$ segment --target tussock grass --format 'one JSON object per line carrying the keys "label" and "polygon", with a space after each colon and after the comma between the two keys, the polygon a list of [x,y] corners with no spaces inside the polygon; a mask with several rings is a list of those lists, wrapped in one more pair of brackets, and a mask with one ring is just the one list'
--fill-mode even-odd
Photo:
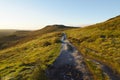
{"label": "tussock grass", "polygon": [[37,37],[37,38],[20,45],[15,45],[17,46],[13,47],[3,50],[0,51],[0,76],[2,80],[47,80],[46,76],[45,75],[45,71],[48,66],[51,65],[56,58],[59,54],[60,50],[60,44],[61,46],[59,39],[60,41],[60,34],[62,33],[57,32],[55,33],[46,34],[40,37]]}

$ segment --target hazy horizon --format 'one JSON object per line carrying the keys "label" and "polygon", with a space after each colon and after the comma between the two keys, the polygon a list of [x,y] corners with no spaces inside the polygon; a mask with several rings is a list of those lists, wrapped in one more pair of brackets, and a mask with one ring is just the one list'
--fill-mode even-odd
{"label": "hazy horizon", "polygon": [[91,0],[93,1],[87,0],[66,0],[56,0],[52,1],[48,0],[0,0],[0,29],[11,29],[28,30],[35,30],[40,29],[46,26],[46,25],[61,24],[71,26],[78,26],[89,25],[101,22],[102,21],[104,21],[108,19],[116,16],[119,15],[120,11],[120,1],[116,0]]}
{"label": "hazy horizon", "polygon": [[[6,28],[0,28],[0,30],[38,30],[43,28],[49,25],[62,25],[66,26],[77,27],[85,27],[90,25],[94,25],[92,24],[86,24],[80,25],[76,26],[78,25],[73,26],[75,25],[70,25],[58,24],[48,24],[48,25],[42,26],[38,26],[38,28],[34,29],[36,28],[32,29],[28,28],[29,29],[22,28],[24,29],[20,28],[8,28],[10,27]],[[21,27],[22,27],[22,26],[21,25]]]}

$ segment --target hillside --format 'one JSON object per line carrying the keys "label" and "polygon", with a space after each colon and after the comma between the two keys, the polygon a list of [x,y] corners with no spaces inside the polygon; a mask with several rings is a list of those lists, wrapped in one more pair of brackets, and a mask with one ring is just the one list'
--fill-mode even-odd
{"label": "hillside", "polygon": [[[3,49],[7,48],[12,47],[18,44],[22,44],[29,41],[37,38],[38,37],[42,36],[43,34],[47,34],[48,33],[61,31],[73,28],[73,27],[61,25],[49,25],[39,30],[33,31],[17,30],[19,31],[15,30],[10,30],[8,35],[7,33],[7,35],[0,38],[0,50]],[[1,30],[2,33],[0,34],[3,35],[5,33],[6,34],[8,30],[2,30],[4,31]],[[11,31],[11,35],[10,33]]]}
{"label": "hillside", "polygon": [[[48,26],[40,30],[31,32],[24,38],[23,38],[18,41],[22,41],[13,46],[3,49],[5,50],[0,50],[0,79],[5,80],[47,80],[46,76],[45,75],[45,71],[48,66],[51,65],[56,58],[59,54],[61,46],[60,45],[61,31],[68,29],[70,27],[64,27],[66,26],[61,27],[58,25],[54,25],[56,26]],[[7,37],[8,40],[13,39],[11,42],[15,40],[15,39],[10,36],[9,38]],[[17,33],[18,34],[21,32]]]}
{"label": "hillside", "polygon": [[[86,58],[86,62],[91,72],[93,73],[95,80],[103,80],[103,76],[100,74],[105,74],[100,72],[102,71],[96,66],[101,66],[97,64],[99,63],[96,63],[93,61],[97,61],[101,63],[99,64],[103,63],[102,64],[107,66],[113,70],[112,74],[113,73],[117,74],[115,75],[120,75],[120,16],[118,16],[113,18],[112,18],[104,22],[95,24],[96,25],[92,25],[84,28],[69,30],[66,31],[68,37],[72,44],[73,43],[75,45],[84,56]],[[106,78],[105,80],[107,80]],[[99,76],[99,79],[98,78]]]}

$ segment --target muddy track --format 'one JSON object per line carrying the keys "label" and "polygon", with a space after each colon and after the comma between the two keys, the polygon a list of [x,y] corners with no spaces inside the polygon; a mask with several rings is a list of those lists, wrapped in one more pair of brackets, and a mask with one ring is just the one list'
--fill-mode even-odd
{"label": "muddy track", "polygon": [[114,71],[108,66],[104,64],[102,64],[102,63],[95,60],[90,60],[100,67],[102,71],[108,75],[110,80],[120,80],[120,77],[114,73]]}
{"label": "muddy track", "polygon": [[46,73],[49,79],[50,80],[91,80],[91,76],[88,70],[87,69],[86,64],[85,64],[83,56],[79,53],[75,47],[66,39],[66,35],[64,33],[63,36],[61,40],[62,42],[62,46],[60,54],[53,64],[46,70]]}

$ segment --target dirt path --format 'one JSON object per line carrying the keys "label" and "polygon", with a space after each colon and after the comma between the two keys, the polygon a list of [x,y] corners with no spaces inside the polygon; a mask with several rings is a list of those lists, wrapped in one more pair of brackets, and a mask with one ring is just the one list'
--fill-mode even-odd
{"label": "dirt path", "polygon": [[60,54],[51,67],[49,67],[49,68],[46,72],[47,75],[50,80],[91,80],[91,77],[88,70],[87,71],[86,65],[84,61],[83,57],[71,43],[70,45],[70,42],[66,39],[66,35],[64,33],[63,36],[61,40],[62,42],[62,48]]}

